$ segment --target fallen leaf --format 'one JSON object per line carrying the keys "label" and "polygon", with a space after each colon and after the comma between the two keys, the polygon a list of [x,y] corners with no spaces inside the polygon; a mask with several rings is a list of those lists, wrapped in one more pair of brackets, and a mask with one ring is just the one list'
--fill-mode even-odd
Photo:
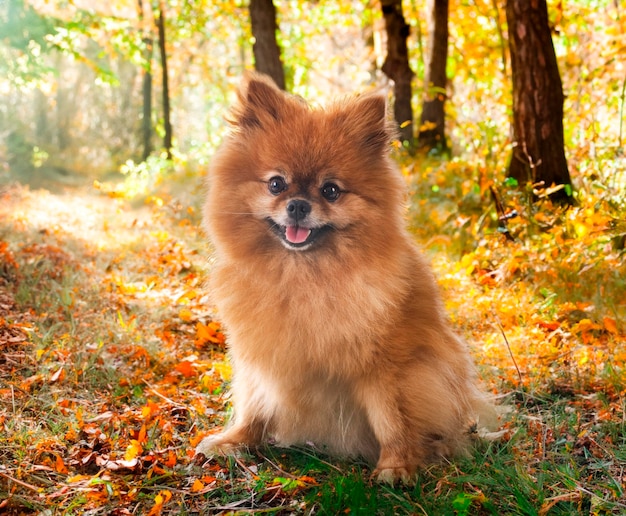
{"label": "fallen leaf", "polygon": [[129,462],[135,460],[137,456],[141,454],[143,450],[141,443],[137,440],[131,440],[131,443],[128,445],[124,455],[124,461]]}
{"label": "fallen leaf", "polygon": [[95,461],[97,465],[113,471],[124,469],[133,469],[137,466],[139,462],[136,457],[130,460],[109,460],[107,456],[98,456]]}
{"label": "fallen leaf", "polygon": [[205,486],[204,486],[203,482],[198,479],[196,479],[192,485],[191,488],[191,492],[197,492],[202,491],[202,488],[203,490]]}
{"label": "fallen leaf", "polygon": [[175,366],[175,370],[182,374],[185,377],[194,377],[197,373],[193,366],[192,362],[186,361],[182,361]]}
{"label": "fallen leaf", "polygon": [[605,316],[603,319],[603,323],[606,330],[613,334],[617,335],[619,332],[616,324],[616,320],[615,319],[611,317]]}
{"label": "fallen leaf", "polygon": [[63,380],[65,375],[63,366],[61,367],[51,376],[49,381],[52,383]]}

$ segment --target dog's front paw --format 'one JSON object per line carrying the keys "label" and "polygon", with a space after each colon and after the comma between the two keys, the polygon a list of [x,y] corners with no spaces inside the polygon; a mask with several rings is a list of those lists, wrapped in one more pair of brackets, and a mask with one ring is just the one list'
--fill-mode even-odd
{"label": "dog's front paw", "polygon": [[375,477],[376,481],[380,483],[387,483],[393,485],[400,481],[405,484],[410,484],[415,482],[416,470],[415,468],[405,467],[391,467],[387,468],[376,468],[373,473],[373,477]]}
{"label": "dog's front paw", "polygon": [[246,445],[244,443],[231,439],[228,432],[224,432],[219,434],[209,436],[205,438],[196,446],[194,460],[204,460],[203,457],[208,458],[212,457],[214,455],[237,455]]}

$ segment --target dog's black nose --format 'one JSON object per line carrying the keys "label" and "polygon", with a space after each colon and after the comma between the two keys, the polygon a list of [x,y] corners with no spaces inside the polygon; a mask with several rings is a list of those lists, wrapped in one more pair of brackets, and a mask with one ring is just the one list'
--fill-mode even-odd
{"label": "dog's black nose", "polygon": [[293,199],[287,204],[286,208],[289,218],[296,222],[303,221],[310,212],[312,208],[310,203],[308,201],[300,199]]}

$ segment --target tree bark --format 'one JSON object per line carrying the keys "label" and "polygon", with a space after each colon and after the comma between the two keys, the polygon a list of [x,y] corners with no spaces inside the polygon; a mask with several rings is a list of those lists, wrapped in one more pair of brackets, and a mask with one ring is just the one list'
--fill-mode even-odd
{"label": "tree bark", "polygon": [[255,41],[253,45],[253,51],[255,62],[255,69],[270,76],[279,88],[285,90],[285,77],[283,65],[280,56],[280,49],[277,42],[276,35],[278,28],[276,20],[276,10],[272,0],[250,0],[249,8],[252,32]]}
{"label": "tree bark", "polygon": [[143,102],[142,117],[142,146],[143,148],[142,157],[143,162],[148,158],[152,151],[152,66],[153,40],[148,29],[146,29],[145,16],[143,5],[144,0],[138,0],[139,14],[139,19],[143,34],[142,39],[144,46],[143,54],[144,64],[142,74],[142,98]]}
{"label": "tree bark", "polygon": [[162,79],[163,118],[164,120],[164,147],[167,153],[167,158],[172,159],[172,153],[171,155],[173,136],[170,115],[171,111],[170,104],[169,86],[166,47],[165,22],[165,9],[164,0],[159,0],[159,11],[157,21],[157,25],[159,37],[159,46],[161,59]]}
{"label": "tree bark", "polygon": [[436,149],[442,152],[448,149],[445,134],[445,117],[444,106],[446,98],[446,89],[447,83],[446,68],[448,53],[448,22],[449,4],[448,0],[430,0],[429,12],[429,22],[430,28],[428,49],[429,55],[425,81],[426,85],[426,90],[423,102],[418,139],[420,148]]}
{"label": "tree bark", "polygon": [[[63,151],[71,145],[72,141],[70,132],[71,122],[75,114],[76,107],[75,96],[79,91],[81,79],[79,74],[74,84],[69,84],[66,82],[62,82],[56,87],[55,110],[55,128],[56,144],[59,150]],[[59,55],[54,68],[61,73],[63,65],[63,56]]]}
{"label": "tree bark", "polygon": [[151,119],[152,115],[152,73],[148,70],[144,70],[142,80],[142,95],[143,99],[142,120],[142,145],[143,149],[142,156],[142,160],[145,161],[150,155],[153,149],[152,146],[152,123]]}
{"label": "tree bark", "polygon": [[564,184],[564,188],[555,191],[550,196],[554,201],[572,203],[571,182],[564,150],[563,121],[563,96],[562,85],[550,32],[546,0],[507,0],[506,9],[513,81],[513,127],[514,145],[508,173],[521,184],[531,183],[549,189]]}
{"label": "tree bark", "polygon": [[411,82],[413,77],[413,73],[409,65],[407,41],[410,32],[410,28],[404,19],[401,0],[380,0],[385,23],[387,38],[387,55],[381,70],[394,82],[394,116],[399,128],[400,140],[411,148],[414,146],[413,113],[411,102],[412,96]]}

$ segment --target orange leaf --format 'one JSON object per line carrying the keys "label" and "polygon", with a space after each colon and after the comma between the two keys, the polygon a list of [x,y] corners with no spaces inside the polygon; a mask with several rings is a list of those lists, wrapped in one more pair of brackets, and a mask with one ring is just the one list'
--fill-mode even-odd
{"label": "orange leaf", "polygon": [[55,466],[55,470],[59,473],[68,474],[66,473],[70,473],[65,465],[63,460],[61,456],[57,455],[56,457]]}
{"label": "orange leaf", "polygon": [[541,327],[552,331],[558,329],[560,326],[560,322],[556,321],[539,321],[538,324]]}
{"label": "orange leaf", "polygon": [[198,433],[193,436],[189,437],[189,441],[190,445],[194,448],[206,437],[211,434],[208,433],[210,432],[202,432]]}
{"label": "orange leaf", "polygon": [[137,439],[138,443],[142,444],[147,442],[147,432],[145,424],[143,424],[139,432],[138,437]]}
{"label": "orange leaf", "polygon": [[313,477],[307,476],[302,476],[298,478],[298,480],[306,484],[314,485],[318,485],[317,481]]}
{"label": "orange leaf", "polygon": [[175,370],[179,372],[184,376],[188,378],[196,375],[197,374],[194,368],[192,363],[188,361],[182,361],[175,366]]}
{"label": "orange leaf", "polygon": [[73,441],[77,440],[78,436],[77,432],[76,431],[73,427],[70,427],[66,432],[64,438],[65,436],[65,440],[69,441]]}
{"label": "orange leaf", "polygon": [[225,342],[225,338],[218,323],[210,322],[207,326],[200,322],[199,321],[196,325],[196,334],[195,345],[199,347],[207,343],[212,343],[222,347]]}
{"label": "orange leaf", "polygon": [[161,514],[164,504],[168,502],[172,498],[172,493],[168,490],[163,490],[158,493],[154,498],[155,504],[149,512],[147,516],[156,516]]}
{"label": "orange leaf", "polygon": [[148,419],[155,415],[159,412],[159,407],[156,403],[149,401],[146,405],[141,408],[142,417],[145,419]]}
{"label": "orange leaf", "polygon": [[147,516],[157,516],[161,514],[163,507],[163,497],[159,494],[155,496],[155,504],[152,508],[148,513]]}
{"label": "orange leaf", "polygon": [[177,462],[177,459],[176,455],[173,450],[169,450],[168,452],[168,456],[164,463],[165,465],[166,466],[171,468],[175,466]]}
{"label": "orange leaf", "polygon": [[191,487],[191,492],[200,492],[205,487],[203,483],[198,479],[196,479]]}
{"label": "orange leaf", "polygon": [[603,319],[603,323],[605,328],[611,333],[616,335],[619,333],[618,330],[615,319],[607,316],[606,315]]}

